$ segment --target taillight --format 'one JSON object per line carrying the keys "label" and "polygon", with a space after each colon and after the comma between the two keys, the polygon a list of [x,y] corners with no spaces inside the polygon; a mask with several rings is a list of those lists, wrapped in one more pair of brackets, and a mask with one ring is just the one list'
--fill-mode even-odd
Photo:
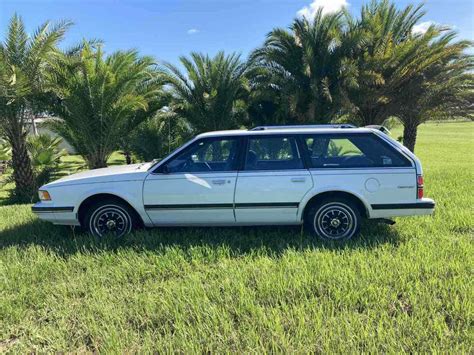
{"label": "taillight", "polygon": [[422,199],[424,194],[424,180],[422,175],[417,175],[417,199]]}

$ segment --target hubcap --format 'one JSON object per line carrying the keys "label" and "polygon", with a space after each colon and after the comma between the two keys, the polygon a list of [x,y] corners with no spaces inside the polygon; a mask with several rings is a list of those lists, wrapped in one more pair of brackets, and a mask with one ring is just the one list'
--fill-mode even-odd
{"label": "hubcap", "polygon": [[115,220],[108,220],[106,223],[106,227],[110,230],[114,230],[116,226],[116,224]]}
{"label": "hubcap", "polygon": [[353,215],[348,207],[343,204],[335,203],[322,206],[320,210],[316,213],[314,222],[316,230],[326,238],[331,239],[339,239],[347,237],[353,232],[354,220]]}
{"label": "hubcap", "polygon": [[108,233],[112,233],[116,236],[121,236],[129,232],[131,228],[131,223],[129,215],[125,211],[118,207],[110,205],[112,206],[105,206],[96,211],[91,218],[91,230],[98,236],[102,236]]}

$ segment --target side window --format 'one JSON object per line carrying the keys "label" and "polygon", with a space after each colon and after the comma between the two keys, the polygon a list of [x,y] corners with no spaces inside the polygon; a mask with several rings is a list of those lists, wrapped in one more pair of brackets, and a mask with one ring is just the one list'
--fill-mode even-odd
{"label": "side window", "polygon": [[378,138],[371,134],[333,135],[321,135],[304,136],[305,146],[310,157],[311,167],[316,168],[346,168],[369,167],[408,167],[412,165],[404,156],[383,142]]}
{"label": "side window", "polygon": [[299,169],[303,169],[303,163],[300,154],[299,154],[296,141],[294,137],[271,136],[273,137],[249,137],[248,150],[247,148],[245,163],[245,170],[276,170]]}
{"label": "side window", "polygon": [[168,173],[195,172],[218,172],[235,170],[235,164],[238,147],[238,140],[233,138],[223,139],[214,139],[202,140],[197,142],[183,152],[179,154],[166,164],[164,168]]}
{"label": "side window", "polygon": [[329,142],[327,156],[330,157],[359,156],[363,156],[364,155],[349,139],[345,138],[338,139],[330,139]]}

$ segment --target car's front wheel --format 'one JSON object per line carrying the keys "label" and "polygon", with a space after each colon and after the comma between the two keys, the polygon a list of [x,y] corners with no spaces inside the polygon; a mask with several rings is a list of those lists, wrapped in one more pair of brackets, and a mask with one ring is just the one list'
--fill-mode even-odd
{"label": "car's front wheel", "polygon": [[359,209],[352,201],[341,198],[325,199],[312,206],[306,215],[305,222],[306,227],[314,234],[325,240],[340,241],[350,239],[359,232],[361,221],[361,215]]}
{"label": "car's front wheel", "polygon": [[84,220],[84,226],[92,235],[100,237],[109,234],[120,237],[130,233],[135,223],[135,218],[134,211],[130,209],[130,207],[123,203],[113,200],[103,200],[105,201],[98,202],[92,205],[88,210]]}

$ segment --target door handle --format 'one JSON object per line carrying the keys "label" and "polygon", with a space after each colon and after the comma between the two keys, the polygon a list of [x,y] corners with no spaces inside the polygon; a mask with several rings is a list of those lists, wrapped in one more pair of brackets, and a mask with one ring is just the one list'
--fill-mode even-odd
{"label": "door handle", "polygon": [[305,182],[306,180],[306,178],[304,177],[293,177],[292,179],[291,177],[291,182],[297,183],[301,182]]}
{"label": "door handle", "polygon": [[212,183],[216,185],[222,185],[226,183],[226,180],[224,179],[220,179],[216,180],[212,180]]}

